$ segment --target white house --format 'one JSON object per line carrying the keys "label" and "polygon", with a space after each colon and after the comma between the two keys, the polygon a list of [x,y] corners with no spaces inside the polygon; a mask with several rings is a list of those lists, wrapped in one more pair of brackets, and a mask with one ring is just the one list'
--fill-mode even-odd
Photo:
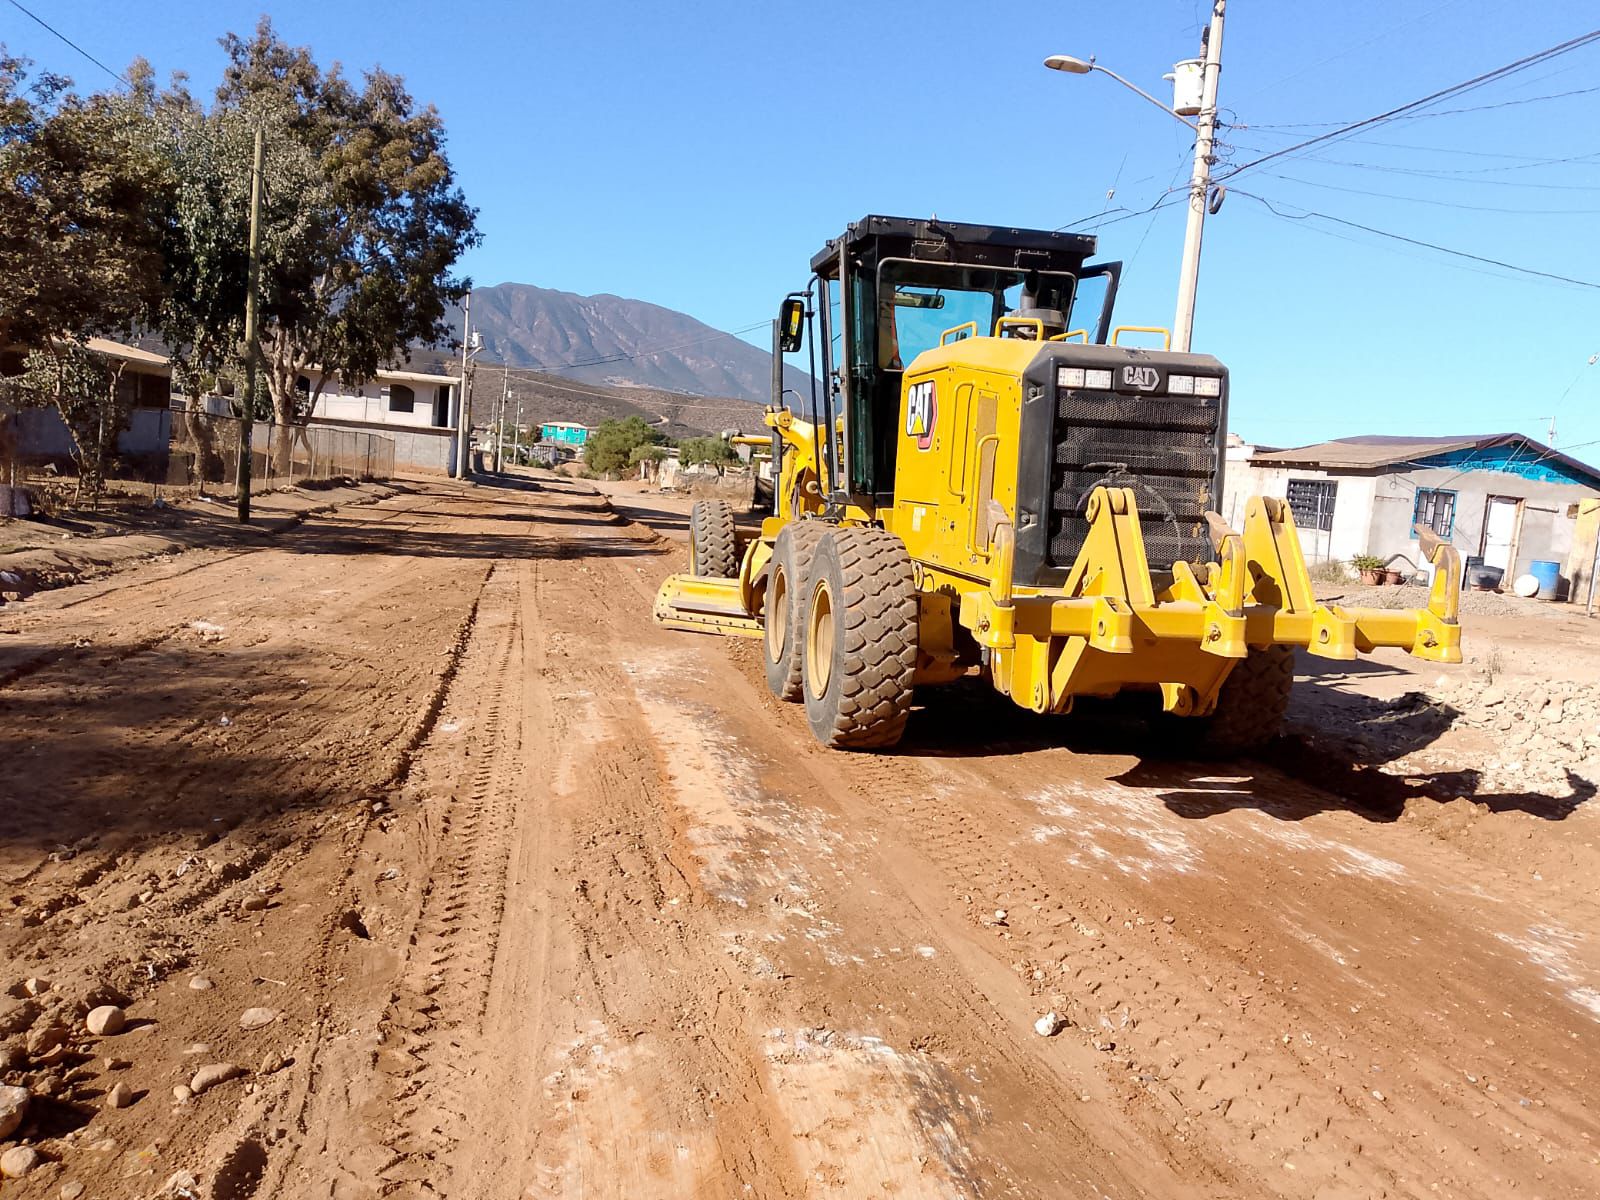
{"label": "white house", "polygon": [[1563,577],[1588,578],[1589,563],[1570,563],[1580,503],[1600,496],[1600,470],[1517,433],[1451,437],[1358,436],[1291,449],[1274,449],[1251,445],[1232,435],[1228,443],[1222,514],[1237,529],[1243,521],[1245,501],[1254,494],[1287,499],[1308,561],[1344,561],[1369,553],[1408,573],[1422,567],[1414,526],[1419,522],[1453,543],[1464,556],[1504,570],[1507,583],[1539,560],[1561,563]]}
{"label": "white house", "polygon": [[[383,368],[373,381],[359,388],[343,384],[335,375],[325,379],[310,417],[310,424],[359,429],[395,439],[396,465],[427,471],[452,471],[455,460],[455,436],[458,413],[459,381],[452,376]],[[312,377],[300,377],[306,391],[314,391],[315,372]]]}
{"label": "white house", "polygon": [[[84,341],[83,347],[108,359],[118,371],[117,386],[122,399],[130,406],[129,427],[118,435],[117,452],[131,459],[157,460],[166,453],[171,427],[172,388],[170,359],[159,353],[95,336]],[[11,416],[17,453],[27,459],[42,461],[69,459],[73,452],[72,436],[55,408],[26,409]],[[13,346],[0,355],[0,376],[20,374],[24,366],[25,350]]]}

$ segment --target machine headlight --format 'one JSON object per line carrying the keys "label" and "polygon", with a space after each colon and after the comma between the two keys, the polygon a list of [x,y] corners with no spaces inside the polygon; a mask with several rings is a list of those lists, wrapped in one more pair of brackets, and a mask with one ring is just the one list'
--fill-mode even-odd
{"label": "machine headlight", "polygon": [[1205,397],[1220,397],[1220,377],[1213,377],[1173,374],[1168,377],[1167,384],[1168,393],[1172,395],[1191,395]]}
{"label": "machine headlight", "polygon": [[1080,367],[1058,366],[1058,385],[1065,388],[1080,389],[1084,388],[1102,390],[1109,390],[1112,385],[1112,371],[1108,369],[1087,369]]}

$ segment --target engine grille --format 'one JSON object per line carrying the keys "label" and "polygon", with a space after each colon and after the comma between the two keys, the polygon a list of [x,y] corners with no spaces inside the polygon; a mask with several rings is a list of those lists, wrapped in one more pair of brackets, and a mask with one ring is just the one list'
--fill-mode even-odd
{"label": "engine grille", "polygon": [[1061,387],[1057,392],[1051,486],[1049,561],[1057,567],[1070,567],[1082,547],[1088,526],[1083,510],[1095,486],[1132,487],[1139,510],[1150,566],[1163,571],[1176,561],[1200,562],[1212,557],[1203,512],[1217,506],[1212,493],[1216,471],[1218,403],[1214,398],[1138,396]]}

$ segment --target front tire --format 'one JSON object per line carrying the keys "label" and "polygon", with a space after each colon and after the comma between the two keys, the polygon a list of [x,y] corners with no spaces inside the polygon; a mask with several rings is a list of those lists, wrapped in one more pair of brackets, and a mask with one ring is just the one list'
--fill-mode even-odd
{"label": "front tire", "polygon": [[917,650],[919,606],[911,561],[903,542],[893,534],[881,529],[849,527],[835,529],[817,545],[810,572],[803,655],[803,691],[808,721],[817,740],[826,747],[864,749],[894,746],[903,734],[912,699]]}
{"label": "front tire", "polygon": [[1184,720],[1197,749],[1209,757],[1230,757],[1257,753],[1280,734],[1294,680],[1294,659],[1292,646],[1276,644],[1250,650],[1246,658],[1238,662],[1222,685],[1214,711],[1207,717]]}
{"label": "front tire", "polygon": [[735,525],[731,507],[727,502],[698,500],[692,505],[690,525],[690,574],[703,577],[731,578],[737,575],[739,563]]}
{"label": "front tire", "polygon": [[769,687],[775,697],[785,701],[800,701],[803,693],[802,670],[810,570],[817,544],[833,526],[819,520],[803,520],[789,523],[780,530],[769,565],[764,604],[764,660]]}

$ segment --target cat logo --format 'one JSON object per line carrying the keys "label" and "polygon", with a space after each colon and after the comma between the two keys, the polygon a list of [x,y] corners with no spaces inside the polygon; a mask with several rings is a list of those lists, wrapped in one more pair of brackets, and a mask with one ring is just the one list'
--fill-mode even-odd
{"label": "cat logo", "polygon": [[1143,391],[1152,391],[1156,389],[1159,383],[1159,374],[1155,367],[1144,367],[1124,366],[1122,370],[1122,380],[1125,385]]}
{"label": "cat logo", "polygon": [[916,445],[919,450],[928,450],[932,445],[936,420],[936,397],[934,380],[914,383],[907,394],[905,428],[906,436],[916,438]]}

